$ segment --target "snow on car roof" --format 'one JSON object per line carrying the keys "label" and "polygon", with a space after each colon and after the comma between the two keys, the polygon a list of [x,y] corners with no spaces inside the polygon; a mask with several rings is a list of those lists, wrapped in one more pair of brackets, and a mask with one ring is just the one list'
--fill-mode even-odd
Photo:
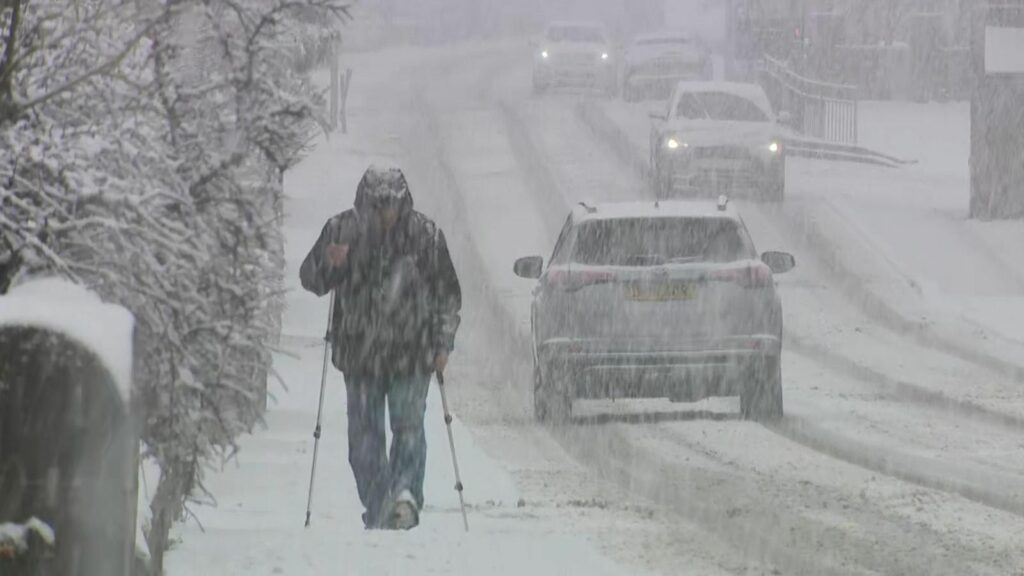
{"label": "snow on car roof", "polygon": [[720,210],[716,201],[685,200],[681,201],[665,201],[597,203],[577,206],[574,210],[577,222],[600,220],[639,218],[716,218],[739,219],[739,214],[733,203],[727,203],[725,210]]}
{"label": "snow on car roof", "polygon": [[110,373],[121,398],[127,402],[132,384],[132,352],[134,318],[127,310],[119,306],[103,303],[98,296],[81,286],[58,278],[43,278],[21,284],[12,289],[8,294],[0,297],[0,326],[20,326],[46,329],[57,332],[75,341],[95,355]]}
{"label": "snow on car roof", "polygon": [[749,100],[768,112],[773,110],[762,87],[758,84],[727,82],[718,82],[684,81],[678,83],[676,90],[676,96],[682,93],[693,93],[718,92],[737,96]]}

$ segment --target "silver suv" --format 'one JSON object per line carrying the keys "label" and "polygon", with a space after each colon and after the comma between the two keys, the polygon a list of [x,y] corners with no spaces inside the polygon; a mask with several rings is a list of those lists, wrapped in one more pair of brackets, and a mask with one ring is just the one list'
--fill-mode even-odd
{"label": "silver suv", "polygon": [[534,411],[539,420],[557,423],[569,420],[574,398],[639,398],[666,397],[674,401],[694,401],[713,396],[740,396],[742,417],[756,419],[780,418],[783,412],[780,359],[782,347],[782,313],[773,275],[789,271],[796,264],[793,255],[774,251],[758,256],[739,213],[724,198],[716,202],[618,203],[575,207],[564,225],[546,269],[540,256],[517,259],[514,269],[519,277],[538,279],[532,310],[532,330],[535,367]]}

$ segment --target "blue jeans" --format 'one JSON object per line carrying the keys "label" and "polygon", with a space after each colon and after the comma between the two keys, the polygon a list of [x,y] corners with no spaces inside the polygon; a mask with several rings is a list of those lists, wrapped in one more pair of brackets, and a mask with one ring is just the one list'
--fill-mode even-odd
{"label": "blue jeans", "polygon": [[[425,471],[426,447],[424,421],[430,374],[390,377],[346,377],[349,459],[355,478],[360,499],[366,510],[366,525],[373,528],[377,523],[382,507],[389,496],[396,497],[404,490],[409,490],[419,507],[423,506],[423,484]],[[385,420],[385,401],[387,405],[393,437],[389,457],[386,451]]]}

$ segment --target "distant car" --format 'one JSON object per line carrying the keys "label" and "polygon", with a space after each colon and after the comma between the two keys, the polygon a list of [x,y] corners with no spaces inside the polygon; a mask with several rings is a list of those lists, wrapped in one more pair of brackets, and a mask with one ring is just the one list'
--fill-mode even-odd
{"label": "distant car", "polygon": [[783,201],[785,191],[785,153],[783,131],[762,88],[755,84],[707,82],[679,82],[672,96],[665,116],[654,115],[650,144],[652,169],[659,198],[682,194],[713,197],[722,194],[772,201]]}
{"label": "distant car", "polygon": [[570,417],[574,398],[633,398],[666,397],[674,401],[696,401],[707,397],[739,395],[743,417],[767,420],[783,416],[780,360],[782,348],[782,310],[773,275],[787,272],[796,264],[792,255],[776,251],[758,256],[741,216],[726,202],[684,201],[680,202],[622,203],[575,207],[567,219],[546,269],[540,255],[516,260],[515,273],[521,277],[539,279],[532,306],[532,337],[534,362],[534,412],[539,421],[562,423]]}
{"label": "distant car", "polygon": [[542,40],[536,44],[533,71],[533,93],[542,93],[552,87],[565,86],[597,87],[613,95],[617,92],[617,64],[612,44],[604,27],[598,24],[562,22],[549,24],[545,29]]}
{"label": "distant car", "polygon": [[623,80],[622,95],[625,100],[634,101],[646,98],[668,99],[675,87],[681,80],[712,80],[713,68],[709,52],[697,39],[689,35],[680,33],[651,33],[637,36],[629,46],[623,57]]}

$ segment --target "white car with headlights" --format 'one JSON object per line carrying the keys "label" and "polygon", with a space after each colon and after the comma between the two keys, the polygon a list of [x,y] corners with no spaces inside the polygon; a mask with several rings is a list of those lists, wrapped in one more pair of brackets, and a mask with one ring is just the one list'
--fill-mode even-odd
{"label": "white car with headlights", "polygon": [[677,83],[684,80],[712,80],[713,68],[709,52],[698,40],[688,34],[667,32],[638,35],[630,44],[623,57],[623,98],[628,101],[635,101],[644,98],[668,99]]}
{"label": "white car with headlights", "polygon": [[655,121],[651,133],[651,165],[659,198],[680,195],[714,197],[721,194],[771,201],[783,201],[785,188],[785,152],[783,131],[762,88],[754,84],[715,82],[679,82],[669,102],[668,111],[663,115],[651,115]]}
{"label": "white car with headlights", "polygon": [[617,89],[617,65],[607,31],[600,24],[561,22],[547,25],[541,40],[535,44],[533,75],[533,93],[542,93],[552,87],[571,86],[598,87],[614,95]]}

